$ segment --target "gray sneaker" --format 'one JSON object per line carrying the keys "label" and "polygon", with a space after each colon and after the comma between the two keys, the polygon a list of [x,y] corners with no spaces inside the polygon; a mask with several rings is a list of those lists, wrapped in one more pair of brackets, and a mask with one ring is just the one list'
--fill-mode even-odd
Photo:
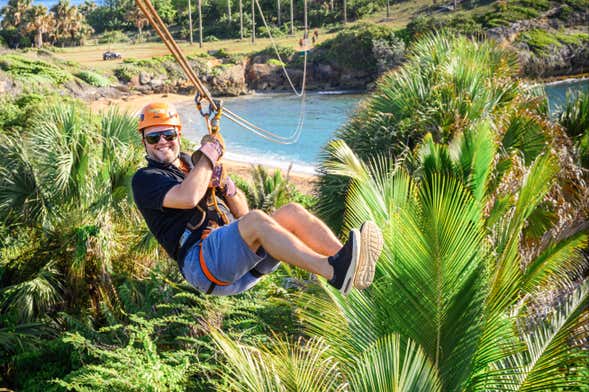
{"label": "gray sneaker", "polygon": [[373,221],[366,221],[360,228],[360,257],[359,257],[354,276],[354,287],[361,290],[365,289],[370,286],[374,278],[376,263],[383,249],[383,237],[380,229]]}

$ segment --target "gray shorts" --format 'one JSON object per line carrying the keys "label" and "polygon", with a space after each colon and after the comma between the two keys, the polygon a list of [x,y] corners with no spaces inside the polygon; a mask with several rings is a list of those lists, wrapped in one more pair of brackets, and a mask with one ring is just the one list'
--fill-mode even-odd
{"label": "gray shorts", "polygon": [[[187,281],[201,291],[207,292],[212,283],[202,270],[200,262],[200,249],[202,245],[202,253],[207,268],[214,278],[230,284],[224,286],[220,285],[215,286],[211,295],[229,295],[241,293],[255,285],[260,279],[259,274],[266,274],[274,271],[279,267],[279,262],[265,252],[262,248],[256,253],[251,250],[242,238],[238,230],[238,220],[213,230],[204,240],[198,242],[188,251],[184,260],[183,274]],[[190,231],[186,229],[180,241],[181,245],[188,238]],[[255,269],[254,274],[251,270]]]}

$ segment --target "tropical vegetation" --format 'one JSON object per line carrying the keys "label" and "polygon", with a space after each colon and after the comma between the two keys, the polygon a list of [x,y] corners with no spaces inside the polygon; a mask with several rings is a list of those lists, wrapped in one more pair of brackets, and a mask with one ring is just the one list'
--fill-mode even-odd
{"label": "tropical vegetation", "polygon": [[[385,244],[372,287],[344,298],[315,276],[283,268],[247,292],[234,297],[207,297],[185,283],[175,265],[155,242],[135,208],[129,186],[131,176],[142,163],[143,150],[131,115],[114,110],[93,114],[79,101],[34,93],[2,98],[0,120],[0,381],[6,388],[28,391],[94,390],[435,391],[588,391],[589,265],[583,253],[589,242],[587,171],[582,167],[586,153],[586,94],[570,100],[557,117],[551,120],[543,91],[526,87],[516,76],[517,64],[512,54],[492,44],[446,34],[423,35],[403,67],[380,78],[377,90],[325,148],[316,209],[343,238],[348,230],[371,218],[383,229]],[[283,175],[257,168],[251,182],[235,179],[254,204],[268,210],[298,198]],[[93,74],[79,76],[98,80]]]}

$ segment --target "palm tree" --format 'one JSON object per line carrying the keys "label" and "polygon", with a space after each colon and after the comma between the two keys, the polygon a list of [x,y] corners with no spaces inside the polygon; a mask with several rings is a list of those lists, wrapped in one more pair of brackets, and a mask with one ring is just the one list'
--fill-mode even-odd
{"label": "palm tree", "polygon": [[1,12],[2,18],[1,23],[0,23],[3,29],[7,29],[12,28],[18,29],[21,25],[25,18],[26,11],[31,7],[32,0],[9,0],[6,6],[2,8]]}
{"label": "palm tree", "polygon": [[[85,109],[73,104],[56,104],[46,108],[34,117],[31,131],[23,136],[3,136],[1,152],[6,156],[0,167],[0,216],[16,237],[30,238],[25,244],[34,244],[23,249],[21,244],[11,251],[5,248],[8,266],[26,260],[27,269],[15,275],[11,285],[4,290],[4,308],[22,312],[22,320],[30,320],[61,307],[89,302],[96,313],[100,312],[102,304],[111,304],[117,300],[111,280],[112,261],[119,253],[132,254],[130,250],[120,245],[117,233],[139,240],[142,230],[137,211],[131,208],[130,180],[141,158],[134,117],[113,110],[100,116],[100,128]],[[129,222],[137,223],[127,228]]]}
{"label": "palm tree", "polygon": [[276,170],[271,174],[261,166],[257,165],[252,167],[252,182],[243,184],[242,188],[246,195],[250,208],[260,209],[269,213],[286,204],[291,200],[294,193],[294,187],[289,181],[290,166],[284,179],[280,170]]}
{"label": "palm tree", "polygon": [[43,34],[50,33],[56,23],[52,13],[47,14],[47,8],[41,5],[30,8],[27,14],[27,22],[25,26],[25,32],[33,32],[35,35],[35,46],[40,49],[43,45]]}
{"label": "palm tree", "polygon": [[126,19],[134,25],[138,29],[139,37],[143,36],[142,35],[142,30],[144,26],[148,23],[148,20],[143,13],[139,8],[130,8],[125,15]]}
{"label": "palm tree", "polygon": [[55,15],[56,25],[55,24],[54,34],[56,41],[60,41],[63,47],[66,43],[73,44],[81,44],[85,38],[93,32],[93,30],[86,22],[84,15],[80,12],[76,6],[70,6],[69,0],[60,0],[52,9]]}
{"label": "palm tree", "polygon": [[[538,155],[522,179],[506,213],[498,214],[489,188],[499,146],[489,122],[483,121],[472,126],[447,144],[437,143],[428,135],[419,150],[419,175],[411,176],[402,163],[376,157],[366,167],[341,140],[330,144],[329,171],[334,174],[350,176],[352,180],[346,203],[346,227],[355,226],[366,219],[372,219],[382,227],[386,246],[379,262],[375,284],[364,292],[353,292],[347,299],[325,284],[328,297],[304,296],[300,300],[309,334],[325,344],[315,351],[313,345],[300,343],[309,358],[333,358],[336,362],[330,378],[347,380],[351,391],[389,390],[407,391],[506,390],[514,391],[570,389],[582,386],[581,372],[587,370],[589,362],[575,343],[586,338],[586,308],[589,303],[589,282],[582,283],[564,303],[540,321],[530,317],[536,295],[544,290],[547,284],[561,286],[570,284],[582,259],[577,251],[587,243],[588,234],[576,234],[561,241],[553,240],[539,251],[523,269],[520,249],[527,220],[549,192],[558,171],[556,158],[548,153]],[[258,379],[259,385],[269,385],[268,390],[282,390],[291,377],[279,370],[294,361],[300,378],[324,379],[311,360],[304,360],[293,350],[276,359],[263,355],[272,348],[228,345],[215,336],[228,359],[227,369],[240,380]],[[341,382],[325,390],[344,389],[346,384]]]}

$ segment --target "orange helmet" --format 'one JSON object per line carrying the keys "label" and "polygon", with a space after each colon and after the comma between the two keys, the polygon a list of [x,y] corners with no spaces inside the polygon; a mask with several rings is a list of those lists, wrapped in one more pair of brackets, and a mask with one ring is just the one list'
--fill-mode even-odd
{"label": "orange helmet", "polygon": [[170,104],[161,102],[157,102],[146,105],[139,114],[139,120],[138,129],[141,133],[145,128],[158,125],[167,125],[176,127],[180,133],[182,127],[178,112],[174,106]]}

